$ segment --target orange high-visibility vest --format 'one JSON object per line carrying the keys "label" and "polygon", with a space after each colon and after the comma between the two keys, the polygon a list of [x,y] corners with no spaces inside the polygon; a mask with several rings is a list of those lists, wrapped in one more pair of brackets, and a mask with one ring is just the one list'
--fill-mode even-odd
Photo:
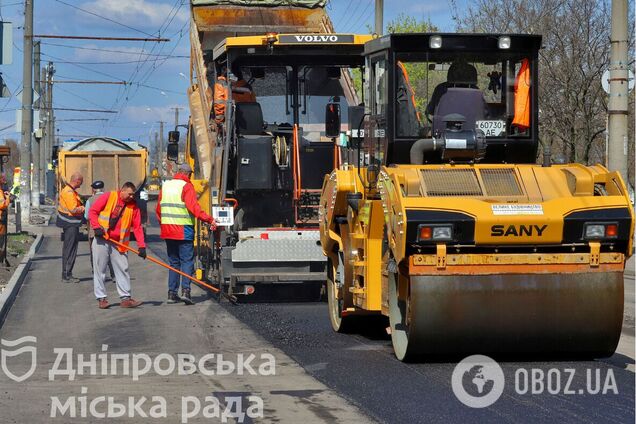
{"label": "orange high-visibility vest", "polygon": [[[120,230],[119,241],[126,246],[128,246],[130,241],[130,229],[132,221],[134,208],[133,204],[124,204],[124,210],[120,219]],[[110,218],[114,208],[117,205],[119,193],[117,192],[110,192],[107,203],[104,209],[99,213],[98,220],[99,224],[107,234],[110,226]],[[117,246],[117,250],[122,253],[128,251],[125,248]]]}
{"label": "orange high-visibility vest", "polygon": [[58,206],[58,219],[72,225],[80,225],[83,217],[83,212],[72,212],[83,204],[77,192],[70,185],[66,185],[59,193]]}
{"label": "orange high-visibility vest", "polygon": [[237,103],[252,102],[256,102],[256,97],[252,89],[246,81],[241,79],[232,84],[232,88],[236,87],[239,88],[245,88],[251,90],[248,92],[236,92],[233,90],[232,96],[233,100]]}
{"label": "orange high-visibility vest", "polygon": [[421,118],[420,113],[417,109],[415,97],[415,93],[411,85],[407,69],[401,61],[398,61],[397,63],[403,75],[407,88],[411,103],[415,111],[417,121],[421,124]]}
{"label": "orange high-visibility vest", "polygon": [[225,113],[226,103],[229,97],[229,86],[225,77],[219,76],[214,86],[214,100],[213,104],[214,116],[216,122],[220,124],[220,123],[224,122],[225,117]]}
{"label": "orange high-visibility vest", "polygon": [[515,81],[514,91],[515,95],[514,102],[514,117],[512,125],[517,126],[521,131],[528,129],[530,126],[530,116],[531,112],[530,101],[530,87],[531,75],[528,59],[523,59],[522,64]]}

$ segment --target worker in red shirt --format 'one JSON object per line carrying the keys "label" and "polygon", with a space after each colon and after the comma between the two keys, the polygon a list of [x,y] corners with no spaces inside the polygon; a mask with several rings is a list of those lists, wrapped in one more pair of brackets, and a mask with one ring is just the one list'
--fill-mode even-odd
{"label": "worker in red shirt", "polygon": [[[189,164],[181,164],[172,180],[164,182],[158,198],[156,213],[161,226],[160,237],[166,241],[167,252],[171,266],[189,275],[194,275],[194,227],[196,218],[209,224],[214,228],[216,224],[213,218],[204,212],[198,203],[196,192],[190,180],[193,171]],[[190,280],[172,271],[169,271],[168,286],[168,303],[177,303],[180,299],[189,305],[193,304],[190,292]],[[182,295],[179,299],[178,292],[180,285],[182,289]]]}
{"label": "worker in red shirt", "polygon": [[127,249],[113,244],[107,240],[115,240],[128,247],[131,229],[134,234],[138,246],[139,256],[143,259],[147,258],[143,230],[141,224],[141,213],[134,200],[136,188],[132,182],[126,182],[119,191],[105,193],[94,201],[89,211],[89,220],[95,235],[92,248],[93,253],[94,285],[94,291],[100,309],[107,309],[109,305],[104,285],[109,259],[114,271],[117,289],[121,300],[120,306],[124,308],[133,308],[143,304],[131,297],[130,277],[128,271],[128,264]]}

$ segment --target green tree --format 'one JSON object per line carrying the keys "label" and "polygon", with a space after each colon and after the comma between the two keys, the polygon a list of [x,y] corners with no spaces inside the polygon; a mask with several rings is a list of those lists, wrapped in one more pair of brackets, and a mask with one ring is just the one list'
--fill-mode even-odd
{"label": "green tree", "polygon": [[[552,147],[552,152],[563,155],[568,162],[603,163],[605,158],[605,132],[608,97],[601,87],[601,75],[609,66],[610,0],[475,0],[459,15],[458,30],[468,32],[501,33],[528,33],[541,34],[543,38],[539,67],[539,114],[541,142]],[[629,181],[633,186],[634,136],[632,117],[630,121],[629,153],[630,169]],[[634,28],[633,0],[629,0],[629,25]],[[634,99],[633,93],[630,97],[630,115],[633,117]],[[632,31],[629,36],[632,53],[634,46],[634,36]]]}
{"label": "green tree", "polygon": [[[428,19],[419,20],[405,13],[400,13],[396,18],[387,23],[387,33],[406,33],[439,32],[438,28],[431,23]],[[406,68],[409,75],[410,81],[416,93],[416,104],[420,110],[423,97],[417,94],[426,88],[424,85],[426,74],[426,70],[424,64],[406,64]],[[356,69],[352,72],[355,90],[360,95],[362,86],[362,70]],[[367,27],[368,31],[371,33],[372,29]]]}

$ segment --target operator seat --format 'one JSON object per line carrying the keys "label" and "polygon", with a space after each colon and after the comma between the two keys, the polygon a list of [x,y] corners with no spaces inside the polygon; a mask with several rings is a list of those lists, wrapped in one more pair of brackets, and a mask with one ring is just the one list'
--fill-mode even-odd
{"label": "operator seat", "polygon": [[463,127],[465,129],[475,129],[476,121],[485,119],[486,103],[481,90],[470,88],[448,88],[440,99],[433,118],[433,132],[442,131],[446,128],[446,124],[443,119],[446,115],[453,114],[459,114],[464,116],[465,120]]}
{"label": "operator seat", "polygon": [[443,121],[443,117],[449,114],[456,113],[463,115],[466,119],[464,126],[465,129],[473,129],[477,120],[484,119],[486,111],[486,104],[483,94],[477,85],[477,72],[474,66],[465,62],[454,62],[449,68],[446,82],[438,85],[435,89],[430,102],[426,110],[433,115],[433,132],[445,130],[445,124]]}
{"label": "operator seat", "polygon": [[263,116],[261,107],[258,102],[240,102],[235,104],[235,121],[237,136],[237,147],[235,190],[271,190],[273,186],[272,136],[265,133]]}
{"label": "operator seat", "polygon": [[257,102],[241,102],[236,104],[235,107],[236,118],[235,120],[237,133],[242,136],[264,135],[264,122],[262,110],[260,104]]}

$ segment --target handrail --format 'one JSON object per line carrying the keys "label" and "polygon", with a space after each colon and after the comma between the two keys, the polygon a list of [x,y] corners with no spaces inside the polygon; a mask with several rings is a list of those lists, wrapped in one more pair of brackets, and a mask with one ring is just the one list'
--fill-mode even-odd
{"label": "handrail", "polygon": [[299,151],[298,126],[297,124],[294,124],[293,131],[293,139],[294,161],[294,165],[293,167],[294,171],[293,175],[294,179],[294,200],[299,200],[302,187],[301,172],[300,155]]}

